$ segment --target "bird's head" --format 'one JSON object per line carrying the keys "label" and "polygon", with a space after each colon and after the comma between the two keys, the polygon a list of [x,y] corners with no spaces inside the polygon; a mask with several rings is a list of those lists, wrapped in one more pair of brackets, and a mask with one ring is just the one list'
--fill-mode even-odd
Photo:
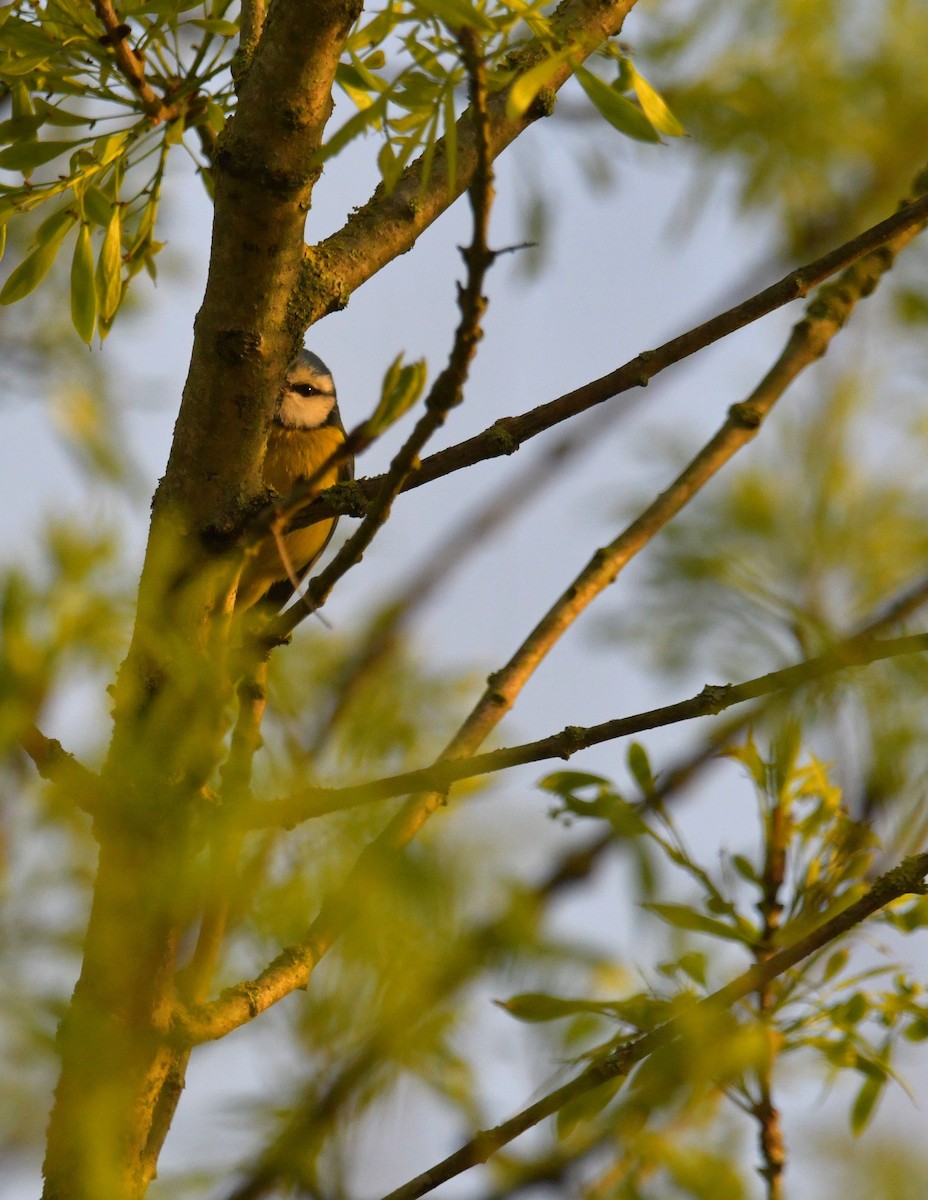
{"label": "bird's head", "polygon": [[303,349],[288,369],[285,386],[276,418],[277,423],[289,429],[313,429],[338,420],[335,385],[330,371],[318,356]]}

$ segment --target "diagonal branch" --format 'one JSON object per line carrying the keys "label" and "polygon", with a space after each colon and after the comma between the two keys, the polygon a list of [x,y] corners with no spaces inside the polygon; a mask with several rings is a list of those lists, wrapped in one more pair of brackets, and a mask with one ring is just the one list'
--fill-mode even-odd
{"label": "diagonal branch", "polygon": [[130,28],[120,21],[111,0],[94,0],[94,10],[107,32],[100,40],[111,48],[119,71],[138,96],[144,110],[154,124],[172,120],[179,115],[178,105],[169,103],[150,86],[145,77],[143,57],[133,50],[128,40]]}
{"label": "diagonal branch", "polygon": [[[305,329],[327,313],[345,307],[351,293],[391,261],[411,248],[422,234],[471,184],[478,169],[480,136],[472,105],[457,122],[452,160],[445,138],[439,140],[431,157],[423,155],[407,169],[388,196],[380,186],[366,205],[356,210],[342,229],[316,246],[306,247],[301,305]],[[617,35],[636,0],[562,0],[550,19],[551,38],[533,38],[510,54],[509,63],[515,74],[507,87],[489,96],[487,107],[487,146],[491,162],[540,117],[550,112],[550,106],[537,102],[524,115],[514,119],[507,114],[508,95],[524,73],[558,49],[571,47],[571,58],[553,70],[545,86],[551,96],[571,77],[573,70],[610,37]]]}
{"label": "diagonal branch", "polygon": [[883,907],[908,894],[925,894],[925,877],[928,872],[928,852],[910,857],[875,881],[863,897],[798,941],[758,963],[714,993],[697,1002],[689,1011],[630,1043],[619,1046],[605,1058],[590,1065],[581,1074],[495,1128],[482,1131],[452,1155],[388,1195],[384,1200],[414,1200],[473,1166],[485,1162],[493,1153],[573,1100],[609,1082],[627,1078],[633,1067],[661,1048],[683,1036],[694,1013],[720,1011],[764,987],[798,963],[843,936]]}
{"label": "diagonal branch", "polygon": [[[589,563],[524,641],[505,667],[490,677],[486,690],[442,756],[449,759],[470,757],[505,715],[541,661],[584,610],[618,575],[621,570],[745,444],[754,438],[764,418],[795,377],[825,352],[829,343],[849,317],[859,299],[871,293],[898,253],[916,234],[918,226],[909,228],[847,271],[835,283],[821,290],[792,334],[781,356],[747,400],[732,407],[724,424],[669,487],[609,545],[597,551]],[[432,791],[413,796],[361,855],[340,890],[328,898],[300,942],[288,947],[255,979],[230,988],[217,1002],[191,1010],[176,1010],[171,1020],[175,1037],[197,1041],[214,1039],[245,1023],[306,982],[315,967],[353,917],[355,900],[370,869],[405,848],[444,801],[444,792]]]}
{"label": "diagonal branch", "polygon": [[[902,206],[895,214],[812,262],[791,271],[779,281],[742,302],[652,350],[646,350],[604,376],[522,414],[501,418],[477,435],[430,456],[411,473],[402,490],[410,490],[487,459],[515,453],[527,441],[566,420],[631,389],[645,386],[660,372],[811,291],[834,274],[909,231],[918,231],[928,218],[928,194]],[[295,525],[308,525],[338,513],[358,515],[358,506],[375,495],[383,476],[356,481],[350,498],[333,491],[322,495],[304,510]]]}
{"label": "diagonal branch", "polygon": [[904,655],[928,652],[928,632],[891,639],[851,638],[820,655],[738,684],[707,685],[695,696],[659,708],[585,727],[569,726],[557,734],[526,743],[460,759],[443,759],[430,766],[365,783],[337,788],[313,787],[295,796],[257,806],[243,816],[246,828],[292,827],[302,821],[365,804],[429,789],[445,792],[458,781],[554,758],[567,760],[577,752],[605,742],[705,716],[714,716],[731,707],[762,696],[780,695],[843,670]]}
{"label": "diagonal branch", "polygon": [[42,778],[66,790],[75,804],[84,811],[92,814],[100,806],[101,784],[98,776],[62,747],[61,743],[45,735],[33,724],[23,734],[20,740],[23,749],[32,761]]}

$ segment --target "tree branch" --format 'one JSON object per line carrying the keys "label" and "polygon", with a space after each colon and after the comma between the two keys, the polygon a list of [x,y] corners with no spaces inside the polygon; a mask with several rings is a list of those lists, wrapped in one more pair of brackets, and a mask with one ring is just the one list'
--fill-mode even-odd
{"label": "tree branch", "polygon": [[93,814],[99,806],[101,787],[99,777],[83,765],[56,740],[47,737],[33,724],[26,730],[21,739],[22,748],[33,762],[41,777],[67,791],[70,799],[83,811]]}
{"label": "tree branch", "polygon": [[94,0],[94,10],[107,32],[100,41],[111,47],[119,71],[138,96],[144,110],[154,124],[174,119],[181,112],[176,104],[169,103],[152,88],[145,78],[143,58],[133,50],[128,40],[130,28],[120,21],[111,0]]}
{"label": "tree branch", "polygon": [[805,937],[756,964],[721,989],[694,1004],[689,1011],[632,1042],[618,1047],[603,1059],[590,1065],[580,1075],[495,1128],[481,1131],[456,1152],[387,1196],[383,1200],[414,1200],[475,1165],[483,1163],[500,1148],[580,1096],[610,1082],[627,1078],[632,1068],[659,1049],[684,1036],[693,1014],[723,1010],[752,993],[759,991],[796,964],[841,937],[883,907],[907,894],[925,894],[925,877],[928,872],[928,852],[912,856],[876,880],[865,895]]}
{"label": "tree branch", "polygon": [[[471,106],[456,123],[454,163],[450,162],[445,139],[441,138],[427,167],[422,156],[410,166],[388,196],[380,185],[366,205],[355,211],[342,229],[316,246],[307,247],[301,301],[304,328],[347,304],[350,294],[395,258],[409,250],[423,233],[471,184],[478,167],[480,138]],[[488,97],[487,142],[490,160],[494,160],[532,123],[551,109],[537,102],[525,115],[514,119],[507,116],[508,93],[523,73],[559,48],[570,46],[576,53],[553,72],[545,87],[555,93],[571,76],[576,65],[584,61],[604,41],[617,34],[637,0],[562,0],[550,19],[551,40],[532,39],[512,53],[509,60],[515,71],[511,84]],[[428,170],[428,184],[422,186]]]}
{"label": "tree branch", "polygon": [[488,244],[489,215],[494,196],[492,162],[490,154],[486,65],[479,40],[473,30],[461,29],[459,37],[469,78],[477,161],[469,191],[473,220],[471,245],[462,252],[468,273],[464,287],[459,286],[458,302],[461,314],[447,365],[434,382],[416,426],[395,457],[361,525],[338,552],[330,565],[312,579],[302,600],[273,621],[266,634],[272,642],[286,638],[302,619],[322,606],[338,581],[358,562],[390,514],[392,506],[430,437],[443,425],[447,415],[463,399],[463,389],[478,342],[482,336],[481,323],[487,302],[483,292],[484,278],[495,257]]}
{"label": "tree branch", "polygon": [[[410,490],[485,460],[514,453],[527,441],[566,420],[633,388],[646,386],[658,373],[798,298],[839,271],[901,235],[921,229],[928,218],[928,195],[924,195],[848,242],[808,264],[798,267],[770,287],[652,350],[645,350],[609,374],[524,413],[502,418],[477,435],[428,457],[412,472],[402,491]],[[324,493],[308,507],[294,524],[308,525],[336,514],[358,515],[359,502],[374,495],[384,477],[378,476],[356,481],[352,498],[332,492]]]}
{"label": "tree branch", "polygon": [[370,782],[338,788],[313,787],[295,796],[257,805],[242,816],[247,828],[292,827],[300,822],[367,803],[428,790],[446,791],[458,781],[550,759],[568,759],[574,754],[597,744],[702,717],[716,715],[731,707],[762,696],[779,695],[844,670],[896,657],[928,651],[928,632],[884,640],[854,637],[813,658],[738,684],[706,685],[696,696],[666,706],[589,726],[568,726],[559,733],[527,743],[461,759],[440,759],[431,766]]}
{"label": "tree branch", "polygon": [[[448,759],[470,757],[508,711],[540,662],[591,602],[615,579],[621,570],[757,432],[763,419],[789,384],[805,367],[822,355],[861,297],[871,293],[899,250],[915,236],[918,226],[907,226],[893,240],[843,273],[837,282],[822,289],[793,333],[780,357],[746,402],[733,406],[725,423],[671,485],[609,545],[599,551],[525,640],[504,668],[490,677],[487,689],[442,755]],[[368,871],[406,846],[444,801],[444,792],[432,791],[412,797],[361,855],[340,891],[327,899],[301,941],[285,949],[256,979],[229,989],[216,1003],[173,1015],[174,1035],[182,1039],[211,1040],[245,1023],[306,982],[312,971],[353,916],[354,900]],[[928,220],[928,202],[921,221]]]}

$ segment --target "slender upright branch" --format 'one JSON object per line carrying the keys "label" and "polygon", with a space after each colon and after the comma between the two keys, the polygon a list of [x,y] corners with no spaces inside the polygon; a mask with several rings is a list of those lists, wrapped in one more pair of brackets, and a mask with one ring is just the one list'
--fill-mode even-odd
{"label": "slender upright branch", "polygon": [[[761,965],[773,955],[782,923],[783,911],[782,891],[786,872],[786,859],[791,833],[789,805],[790,799],[787,788],[781,783],[776,794],[770,798],[764,817],[764,863],[761,881],[762,893],[758,907],[762,923],[760,936],[754,950],[756,964]],[[773,1099],[773,1069],[776,1058],[776,1038],[773,1030],[767,1024],[774,998],[770,981],[765,980],[757,991],[758,1014],[764,1023],[769,1047],[768,1057],[757,1071],[758,1098],[753,1105],[753,1115],[758,1127],[758,1138],[762,1164],[758,1172],[766,1182],[767,1200],[782,1200],[785,1148],[779,1113]]]}
{"label": "slender upright branch", "polygon": [[470,364],[482,334],[481,321],[487,305],[483,290],[485,275],[495,257],[488,247],[488,226],[493,197],[493,175],[490,149],[486,65],[477,35],[472,29],[461,29],[459,37],[469,80],[477,160],[468,194],[473,214],[473,232],[470,246],[462,251],[467,269],[466,283],[459,289],[458,302],[461,314],[447,364],[435,381],[425,402],[425,410],[408,438],[396,455],[359,528],[345,543],[329,566],[311,580],[301,603],[291,607],[274,622],[268,632],[269,639],[284,639],[302,619],[320,608],[343,575],[358,562],[390,514],[392,506],[430,437],[442,426],[449,412],[461,402]]}

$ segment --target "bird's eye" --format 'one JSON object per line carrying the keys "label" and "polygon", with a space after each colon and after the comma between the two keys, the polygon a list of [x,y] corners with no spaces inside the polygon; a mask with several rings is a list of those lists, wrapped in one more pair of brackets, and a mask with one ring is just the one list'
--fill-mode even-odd
{"label": "bird's eye", "polygon": [[320,390],[313,385],[308,383],[296,383],[290,385],[290,390],[302,396],[307,398],[315,395],[320,394]]}

